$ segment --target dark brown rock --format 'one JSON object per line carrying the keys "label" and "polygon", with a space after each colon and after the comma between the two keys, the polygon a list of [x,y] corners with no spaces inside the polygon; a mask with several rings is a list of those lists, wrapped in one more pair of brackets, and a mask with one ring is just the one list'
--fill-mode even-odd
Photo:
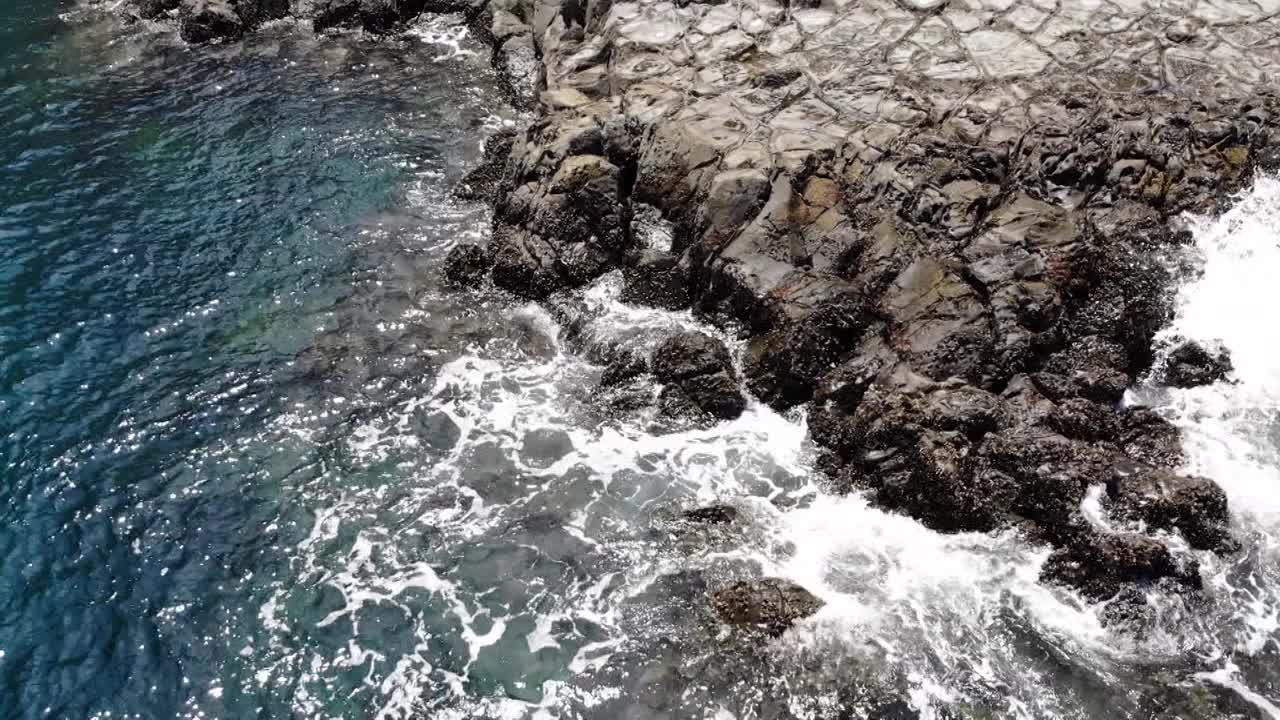
{"label": "dark brown rock", "polygon": [[1132,585],[1149,586],[1166,579],[1184,588],[1199,588],[1198,568],[1179,564],[1164,545],[1152,538],[1138,534],[1096,533],[1053,553],[1042,568],[1042,578],[1078,589],[1087,596],[1096,599],[1109,599]]}
{"label": "dark brown rock", "polygon": [[446,257],[444,268],[444,276],[447,282],[461,287],[473,287],[479,285],[485,278],[493,262],[484,248],[475,244],[465,243],[452,248]]}
{"label": "dark brown rock", "polygon": [[647,249],[640,252],[630,259],[623,272],[624,282],[621,298],[626,302],[674,310],[686,309],[691,303],[691,291],[689,273],[681,265],[679,257],[667,251]]}
{"label": "dark brown rock", "polygon": [[691,522],[713,524],[728,524],[736,520],[738,516],[738,510],[730,505],[711,505],[682,511],[681,517]]}
{"label": "dark brown rock", "polygon": [[1165,357],[1159,377],[1167,385],[1179,388],[1188,388],[1212,384],[1226,378],[1234,369],[1226,350],[1217,349],[1212,351],[1197,342],[1183,341],[1175,345]]}
{"label": "dark brown rock", "polygon": [[180,33],[183,40],[190,43],[200,43],[224,39],[238,39],[245,31],[245,25],[230,3],[223,0],[194,0],[183,5],[181,10]]}
{"label": "dark brown rock", "polygon": [[778,578],[766,578],[757,580],[738,582],[716,591],[712,594],[711,605],[722,621],[731,624],[761,630],[773,636],[781,635],[798,620],[816,613],[824,604],[822,600],[793,582]]}

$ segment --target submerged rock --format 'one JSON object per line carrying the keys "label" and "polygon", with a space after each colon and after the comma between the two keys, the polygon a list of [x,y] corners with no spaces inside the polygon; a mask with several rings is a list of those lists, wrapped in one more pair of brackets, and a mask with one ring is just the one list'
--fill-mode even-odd
{"label": "submerged rock", "polygon": [[798,620],[816,613],[825,603],[804,588],[788,580],[777,578],[766,578],[755,580],[738,582],[714,592],[711,599],[712,607],[721,620],[730,624],[758,629],[774,636],[781,635]]}
{"label": "submerged rock", "polygon": [[738,511],[734,506],[721,504],[702,507],[682,511],[681,516],[690,522],[713,524],[728,524],[736,520],[738,516]]}

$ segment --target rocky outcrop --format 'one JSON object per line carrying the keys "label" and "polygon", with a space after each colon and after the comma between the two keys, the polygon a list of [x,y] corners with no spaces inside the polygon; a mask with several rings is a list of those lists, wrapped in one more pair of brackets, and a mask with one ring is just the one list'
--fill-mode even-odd
{"label": "rocky outcrop", "polygon": [[[463,194],[494,199],[493,235],[483,253],[459,250],[446,271],[473,283],[485,272],[495,285],[524,297],[543,300],[621,268],[628,300],[693,311],[750,336],[741,374],[753,394],[781,410],[805,403],[824,469],[839,483],[943,531],[1019,528],[1055,549],[1044,576],[1096,595],[1162,582],[1191,587],[1194,573],[1147,530],[1179,532],[1193,548],[1229,552],[1225,496],[1210,480],[1182,476],[1176,429],[1147,411],[1120,406],[1123,391],[1158,361],[1152,338],[1171,318],[1171,256],[1185,246],[1184,212],[1212,213],[1259,169],[1277,167],[1277,97],[1268,80],[1280,71],[1280,18],[1256,4],[863,0],[705,2],[493,0],[464,9],[494,49],[516,103],[537,110],[526,129],[503,139]],[[669,412],[734,417],[746,403],[724,349],[688,337],[643,361],[617,362],[612,387],[650,370],[664,387],[661,403]],[[1191,350],[1171,353],[1163,375],[1172,384],[1211,382],[1225,372],[1223,363]],[[417,5],[397,4],[385,15],[360,0],[340,0],[345,23],[381,30],[403,20]],[[1094,528],[1079,509],[1090,488],[1099,486],[1121,531]],[[672,229],[670,247],[650,247],[636,231],[636,218],[656,216]]]}
{"label": "rocky outcrop", "polygon": [[[511,77],[538,98],[539,117],[517,138],[497,192],[493,282],[523,296],[546,297],[622,267],[627,300],[693,311],[750,335],[742,373],[751,392],[780,410],[808,402],[811,431],[833,479],[943,531],[1016,528],[1057,549],[1044,577],[1099,595],[1158,582],[1192,588],[1194,571],[1142,528],[1180,533],[1193,548],[1230,552],[1225,497],[1212,481],[1180,475],[1177,430],[1145,410],[1120,407],[1121,395],[1157,360],[1152,338],[1171,320],[1171,266],[1165,259],[1188,242],[1178,218],[1185,212],[1212,212],[1259,167],[1274,167],[1275,97],[1262,79],[1280,65],[1280,51],[1239,49],[1229,38],[1243,27],[1260,37],[1280,37],[1280,22],[1256,8],[1237,8],[1229,20],[1202,7],[1058,3],[827,1],[799,6],[756,0],[738,4],[639,2],[537,4],[508,0],[490,11],[495,42],[537,55],[540,71]],[[673,228],[671,247],[646,247],[632,230],[633,219],[655,211]],[[1110,516],[1134,533],[1093,528],[1080,507],[1092,487],[1101,487]],[[1179,368],[1206,364],[1189,355]]]}

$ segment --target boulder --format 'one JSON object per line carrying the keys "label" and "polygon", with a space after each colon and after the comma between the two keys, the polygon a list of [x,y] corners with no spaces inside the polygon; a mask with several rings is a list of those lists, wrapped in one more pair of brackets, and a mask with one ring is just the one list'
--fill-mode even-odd
{"label": "boulder", "polygon": [[738,510],[730,505],[718,504],[681,511],[681,517],[691,522],[710,524],[730,524],[738,518]]}
{"label": "boulder", "polygon": [[1180,532],[1192,547],[1205,550],[1230,551],[1235,547],[1228,532],[1229,517],[1225,492],[1217,485],[1206,478],[1183,475],[1130,462],[1117,464],[1107,486],[1108,496],[1118,516],[1144,522],[1151,527]]}
{"label": "boulder", "polygon": [[482,283],[487,275],[492,263],[491,259],[485,249],[478,245],[471,243],[463,243],[452,248],[446,257],[444,267],[444,278],[450,284],[463,287],[474,287]]}
{"label": "boulder", "polygon": [[224,39],[237,39],[245,33],[245,24],[227,0],[195,0],[184,4],[181,10],[180,35],[185,42],[192,43],[200,43]]}
{"label": "boulder", "polygon": [[1132,585],[1149,586],[1161,581],[1170,581],[1176,586],[1192,589],[1200,587],[1198,568],[1194,563],[1184,565],[1175,560],[1168,548],[1154,538],[1134,533],[1092,533],[1067,546],[1053,552],[1040,571],[1042,579],[1076,588],[1087,597],[1098,600],[1110,599]]}
{"label": "boulder", "polygon": [[661,343],[654,351],[651,363],[652,371],[656,380],[662,383],[676,383],[687,378],[733,370],[730,352],[723,342],[705,333],[691,331],[677,334]]}
{"label": "boulder", "polygon": [[677,417],[696,417],[702,415],[720,419],[735,419],[745,410],[747,402],[739,387],[728,349],[721,341],[701,332],[685,332],[668,339],[657,347],[650,361],[651,370],[655,379],[665,385],[659,399],[659,407],[665,414]]}
{"label": "boulder", "polygon": [[1221,348],[1210,350],[1203,345],[1192,341],[1183,341],[1176,344],[1166,355],[1158,376],[1166,385],[1178,388],[1189,388],[1212,384],[1226,378],[1233,371],[1233,366],[1226,350]]}
{"label": "boulder", "polygon": [[816,613],[825,603],[804,588],[788,580],[777,578],[764,578],[759,580],[741,581],[714,592],[711,598],[712,607],[720,619],[729,624],[761,630],[771,636],[780,636],[798,620]]}

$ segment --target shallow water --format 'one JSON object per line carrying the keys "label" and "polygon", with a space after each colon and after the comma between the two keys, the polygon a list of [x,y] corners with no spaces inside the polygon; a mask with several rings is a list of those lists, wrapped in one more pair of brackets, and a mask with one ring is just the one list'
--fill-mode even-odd
{"label": "shallow water", "polygon": [[[754,402],[742,419],[706,428],[670,427],[648,414],[609,412],[598,403],[593,347],[645,348],[694,318],[620,304],[616,276],[587,289],[583,337],[566,338],[548,311],[493,293],[443,290],[438,265],[453,244],[484,237],[486,209],[451,199],[448,188],[478,161],[485,131],[511,121],[480,47],[453,18],[428,19],[399,41],[316,37],[285,22],[240,45],[189,50],[160,27],[119,25],[106,12],[3,1],[21,22],[0,29],[4,183],[0,190],[0,530],[0,713],[7,717],[858,718],[936,717],[1009,718],[1277,717],[1279,440],[1274,334],[1234,308],[1267,306],[1268,272],[1280,267],[1273,217],[1280,213],[1280,185],[1265,180],[1235,214],[1199,229],[1204,275],[1188,279],[1174,333],[1223,340],[1235,353],[1239,382],[1191,391],[1136,388],[1132,399],[1158,405],[1187,428],[1192,468],[1218,478],[1230,494],[1244,553],[1205,565],[1209,591],[1195,607],[1165,598],[1156,621],[1135,631],[1103,627],[1096,607],[1034,581],[1046,553],[1013,535],[943,535],[822,488],[799,412],[783,417]],[[823,611],[769,643],[730,634],[707,614],[706,592],[728,581],[763,573],[792,577],[827,600]],[[729,528],[692,527],[675,519],[681,508],[729,501],[744,519]]]}

